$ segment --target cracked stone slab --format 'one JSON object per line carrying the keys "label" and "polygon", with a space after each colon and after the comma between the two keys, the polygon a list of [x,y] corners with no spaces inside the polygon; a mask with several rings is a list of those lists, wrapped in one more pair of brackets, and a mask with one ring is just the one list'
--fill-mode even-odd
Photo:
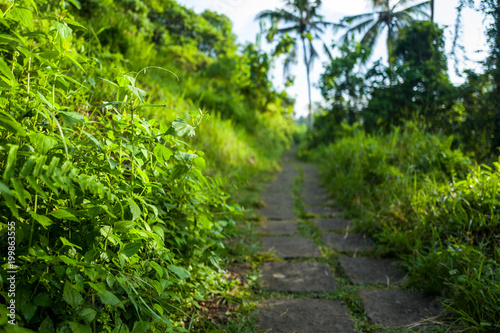
{"label": "cracked stone slab", "polygon": [[298,229],[298,222],[286,221],[266,221],[259,227],[259,232],[264,234],[279,235],[291,235],[297,233]]}
{"label": "cracked stone slab", "polygon": [[339,210],[332,207],[326,206],[307,206],[309,207],[305,207],[306,212],[317,215],[324,216],[328,216],[332,217],[341,213],[340,212]]}
{"label": "cracked stone slab", "polygon": [[258,213],[263,216],[267,218],[269,220],[292,220],[296,218],[295,212],[293,207],[282,208],[282,207],[277,208],[271,207],[267,207],[265,208],[259,209]]}
{"label": "cracked stone slab", "polygon": [[337,286],[329,266],[325,263],[307,262],[269,262],[262,265],[262,282],[261,289],[266,290],[273,290],[289,292],[333,292]]}
{"label": "cracked stone slab", "polygon": [[358,290],[358,292],[362,299],[365,306],[366,313],[370,317],[374,324],[380,325],[387,328],[408,325],[433,317],[439,314],[439,306],[437,301],[423,296],[417,293],[408,290],[388,289],[381,290],[365,289]]}
{"label": "cracked stone slab", "polygon": [[307,333],[355,333],[353,322],[347,312],[347,308],[342,302],[322,299],[280,299],[278,300],[272,300],[259,304],[257,307],[259,311],[258,322],[259,328],[266,332],[275,332],[290,333],[294,332]]}
{"label": "cracked stone slab", "polygon": [[298,237],[261,237],[262,246],[265,251],[269,252],[273,252],[277,257],[284,258],[305,258],[316,257],[321,255],[318,247],[314,244],[312,240],[308,238]]}
{"label": "cracked stone slab", "polygon": [[357,252],[367,252],[373,249],[373,244],[370,239],[365,236],[361,234],[355,233],[340,234],[336,233],[325,233],[322,238],[328,246],[332,248],[340,251]]}
{"label": "cracked stone slab", "polygon": [[358,284],[368,283],[379,284],[384,284],[388,285],[393,284],[400,284],[403,280],[405,276],[404,272],[397,268],[397,263],[389,259],[381,259],[361,257],[349,258],[351,257],[340,257],[338,260],[345,273],[353,283]]}
{"label": "cracked stone slab", "polygon": [[314,220],[314,224],[319,228],[328,231],[342,231],[347,230],[353,227],[353,225],[351,221],[347,219],[339,218],[337,218],[333,217],[335,218],[317,219]]}

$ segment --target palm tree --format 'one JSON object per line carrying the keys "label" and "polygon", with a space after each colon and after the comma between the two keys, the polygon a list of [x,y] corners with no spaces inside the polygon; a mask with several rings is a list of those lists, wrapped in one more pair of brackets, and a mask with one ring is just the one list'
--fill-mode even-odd
{"label": "palm tree", "polygon": [[351,24],[343,38],[346,39],[353,33],[364,33],[361,43],[366,44],[373,47],[379,36],[384,29],[387,29],[387,45],[389,61],[389,66],[392,67],[392,62],[391,58],[393,41],[397,38],[397,32],[404,27],[410,25],[416,21],[415,17],[422,16],[428,18],[429,14],[424,10],[430,6],[430,1],[426,1],[416,4],[408,6],[410,4],[416,2],[413,0],[399,0],[394,5],[390,6],[390,0],[372,0],[374,11],[369,13],[345,17],[341,23]]}
{"label": "palm tree", "polygon": [[[270,19],[271,24],[277,24],[284,23],[282,27],[278,26],[275,30],[270,32],[283,36],[289,34],[296,34],[302,41],[304,61],[306,68],[309,103],[309,126],[312,130],[313,120],[311,94],[310,74],[311,64],[319,55],[313,45],[313,38],[321,39],[319,35],[325,31],[323,29],[329,26],[339,26],[333,23],[324,21],[322,16],[317,13],[318,8],[321,4],[321,0],[286,0],[285,9],[266,10],[259,13],[255,19]],[[328,47],[323,43],[325,50],[329,55]],[[285,61],[285,65],[289,65],[290,61]],[[294,51],[292,54],[297,55]]]}

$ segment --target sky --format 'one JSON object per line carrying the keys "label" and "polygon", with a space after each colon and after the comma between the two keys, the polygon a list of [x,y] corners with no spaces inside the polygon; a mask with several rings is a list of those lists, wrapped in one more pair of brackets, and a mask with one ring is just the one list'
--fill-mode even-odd
{"label": "sky", "polygon": [[[233,32],[237,37],[238,43],[255,42],[259,30],[259,22],[255,20],[256,15],[263,10],[282,8],[285,0],[178,0],[179,3],[200,13],[207,9],[223,14],[229,17],[233,23]],[[466,56],[473,61],[462,60],[459,65],[461,69],[472,68],[478,70],[482,67],[475,62],[485,59],[487,52],[487,41],[485,35],[487,24],[482,15],[470,9],[464,9],[463,14],[463,34],[460,42],[466,48]],[[370,12],[372,8],[368,0],[324,0],[319,12],[328,21],[337,23],[345,16]],[[445,32],[446,53],[451,50],[451,42],[454,30],[458,0],[435,0],[435,21]],[[292,73],[295,77],[295,84],[291,87],[286,88],[287,94],[296,99],[295,112],[297,117],[307,115],[308,105],[306,72],[304,63],[300,61],[292,68]],[[323,65],[327,60],[327,56],[321,52],[320,59],[316,60],[311,75],[313,103],[323,102],[319,89],[313,86],[318,82],[323,69]],[[283,80],[282,64],[279,59],[275,63],[272,72],[272,80],[278,90],[284,89]],[[371,59],[375,61],[381,58],[386,62],[387,54],[385,46],[385,36],[381,35]],[[341,35],[329,31],[321,38],[329,45],[337,41]],[[449,72],[452,82],[459,84],[464,80],[456,75],[451,67]],[[261,45],[263,50],[271,50],[271,46],[262,38]],[[321,44],[316,44],[318,50],[322,50]],[[304,58],[299,52],[298,59]],[[337,56],[334,50],[333,57]]]}

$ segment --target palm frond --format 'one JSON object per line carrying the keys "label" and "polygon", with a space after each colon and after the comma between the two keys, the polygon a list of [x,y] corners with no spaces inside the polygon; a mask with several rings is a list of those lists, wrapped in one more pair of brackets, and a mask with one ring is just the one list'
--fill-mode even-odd
{"label": "palm frond", "polygon": [[373,48],[380,34],[381,26],[381,25],[377,23],[374,23],[368,30],[364,35],[361,41],[361,44],[366,44],[369,48]]}
{"label": "palm frond", "polygon": [[378,22],[372,16],[372,19],[367,20],[360,23],[354,26],[349,28],[347,31],[347,33],[363,33],[367,28],[370,24],[377,24]]}
{"label": "palm frond", "polygon": [[255,20],[258,20],[267,18],[271,20],[284,21],[285,23],[292,22],[300,22],[301,18],[292,13],[282,9],[279,9],[275,10],[264,10],[257,14]]}
{"label": "palm frond", "polygon": [[372,18],[374,17],[376,13],[374,12],[370,13],[368,13],[344,17],[341,21],[341,23],[346,23],[350,24],[356,21],[364,20],[364,19],[368,18]]}
{"label": "palm frond", "polygon": [[425,11],[425,9],[429,10],[430,8],[430,1],[424,1],[424,2],[416,4],[412,6],[406,7],[395,12],[396,13],[402,12],[406,12],[410,14],[421,13],[426,13],[427,16],[429,16],[428,12]]}

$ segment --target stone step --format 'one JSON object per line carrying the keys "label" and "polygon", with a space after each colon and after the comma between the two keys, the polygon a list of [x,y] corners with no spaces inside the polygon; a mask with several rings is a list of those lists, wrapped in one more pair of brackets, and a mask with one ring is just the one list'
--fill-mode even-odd
{"label": "stone step", "polygon": [[374,284],[384,284],[388,286],[392,284],[400,284],[404,279],[406,274],[397,267],[397,263],[389,259],[383,259],[360,257],[350,258],[352,257],[340,257],[338,260],[345,273],[354,284],[365,284],[369,283]]}
{"label": "stone step", "polygon": [[258,210],[258,213],[269,220],[292,220],[296,218],[295,212],[293,207],[281,207],[277,208],[273,207],[267,207]]}
{"label": "stone step", "polygon": [[359,289],[358,293],[362,299],[367,314],[374,324],[389,328],[404,326],[413,324],[434,317],[439,314],[439,305],[437,301],[425,297],[420,294],[408,290],[388,289],[381,290],[365,289]]}
{"label": "stone step", "polygon": [[317,227],[325,231],[345,231],[350,229],[354,226],[350,220],[341,218],[337,218],[333,217],[335,218],[314,219],[313,222]]}
{"label": "stone step", "polygon": [[318,205],[314,206],[308,206],[304,207],[304,208],[307,213],[321,216],[330,217],[334,217],[339,215],[342,213],[337,209],[332,207],[326,206],[321,206]]}
{"label": "stone step", "polygon": [[294,332],[307,333],[351,333],[355,332],[352,319],[348,315],[346,307],[342,302],[322,299],[280,299],[276,300],[270,300],[256,306],[259,312],[258,319],[258,325],[263,332],[277,332],[290,333]]}
{"label": "stone step", "polygon": [[261,237],[262,246],[265,251],[274,253],[278,257],[286,259],[289,258],[309,258],[316,257],[320,256],[320,252],[318,248],[311,239],[307,238],[299,237]]}
{"label": "stone step", "polygon": [[259,232],[262,234],[277,236],[282,235],[292,235],[298,232],[298,222],[286,221],[265,221],[259,228]]}
{"label": "stone step", "polygon": [[333,292],[337,286],[329,266],[325,263],[307,262],[267,262],[262,265],[262,278],[261,289],[266,290],[272,290],[290,292]]}
{"label": "stone step", "polygon": [[339,234],[337,233],[325,233],[322,237],[327,246],[339,251],[350,252],[370,252],[373,248],[373,244],[371,240],[362,234],[354,233]]}

